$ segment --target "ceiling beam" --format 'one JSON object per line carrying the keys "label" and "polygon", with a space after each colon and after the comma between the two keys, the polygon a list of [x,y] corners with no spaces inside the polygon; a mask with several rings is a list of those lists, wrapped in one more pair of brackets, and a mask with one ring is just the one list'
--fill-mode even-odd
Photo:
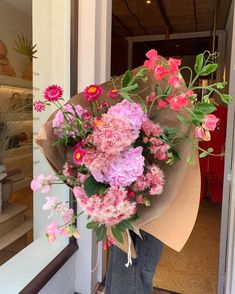
{"label": "ceiling beam", "polygon": [[[130,36],[134,36],[134,35],[131,31],[121,20],[118,16],[113,13],[112,14],[113,20],[114,20],[122,26],[128,34]],[[120,35],[120,32],[119,33]]]}
{"label": "ceiling beam", "polygon": [[124,0],[126,6],[130,14],[134,17],[137,22],[139,26],[143,31],[145,35],[148,35],[148,33],[146,29],[136,15],[131,9],[128,3],[128,0]]}
{"label": "ceiling beam", "polygon": [[165,7],[162,0],[155,0],[158,7],[160,11],[162,17],[164,21],[167,28],[167,34],[171,34],[173,31],[172,26],[166,12]]}

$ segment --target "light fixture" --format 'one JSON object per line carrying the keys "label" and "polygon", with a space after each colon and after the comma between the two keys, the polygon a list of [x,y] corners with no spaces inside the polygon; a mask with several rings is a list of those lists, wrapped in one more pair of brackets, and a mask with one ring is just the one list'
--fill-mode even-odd
{"label": "light fixture", "polygon": [[151,4],[153,2],[150,0],[146,0],[146,4]]}

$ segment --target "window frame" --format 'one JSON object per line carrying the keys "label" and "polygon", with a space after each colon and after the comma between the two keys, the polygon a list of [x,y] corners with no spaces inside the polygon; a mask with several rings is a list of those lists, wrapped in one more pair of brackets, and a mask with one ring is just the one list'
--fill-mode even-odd
{"label": "window frame", "polygon": [[[67,246],[45,267],[18,293],[21,294],[27,294],[38,293],[61,268],[78,249],[77,240],[73,237],[71,237]],[[78,40],[78,0],[71,0],[71,20],[70,24],[71,28],[70,43],[70,51],[71,55],[70,62],[70,71],[71,75],[70,84],[70,96],[76,95],[77,91],[77,66]],[[70,207],[77,211],[77,206],[76,202],[70,202]],[[69,197],[70,200],[74,200],[73,192],[70,192]]]}

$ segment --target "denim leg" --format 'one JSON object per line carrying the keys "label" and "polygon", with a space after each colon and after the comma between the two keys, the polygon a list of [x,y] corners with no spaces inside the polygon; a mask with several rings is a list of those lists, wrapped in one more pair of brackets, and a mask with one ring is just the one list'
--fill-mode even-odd
{"label": "denim leg", "polygon": [[137,255],[137,259],[132,259],[132,265],[127,268],[125,266],[127,259],[127,254],[115,246],[112,246],[111,249],[108,270],[106,278],[105,294],[152,294],[152,281],[155,270],[160,258],[163,247],[162,242],[150,235],[145,232],[141,231],[143,239],[134,234],[132,234],[134,244],[136,249]]}
{"label": "denim leg", "polygon": [[142,239],[138,237],[136,239],[136,251],[138,252],[138,256],[140,275],[144,291],[144,294],[152,294],[153,288],[152,282],[153,278],[155,272],[160,259],[163,248],[163,243],[159,240],[151,235],[143,231],[141,231]]}

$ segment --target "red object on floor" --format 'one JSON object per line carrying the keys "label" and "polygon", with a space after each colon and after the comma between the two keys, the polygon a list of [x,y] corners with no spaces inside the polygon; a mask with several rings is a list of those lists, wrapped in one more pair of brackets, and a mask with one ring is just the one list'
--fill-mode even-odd
{"label": "red object on floor", "polygon": [[[200,159],[201,179],[202,184],[201,189],[201,201],[208,195],[210,198],[212,203],[222,203],[223,186],[224,168],[224,156],[209,156]],[[217,110],[214,114],[220,119],[220,121],[215,131],[211,133],[211,141],[207,142],[204,141],[199,143],[199,146],[204,149],[206,149],[210,147],[214,149],[214,153],[218,154],[220,153],[224,153],[225,147],[226,130],[227,122],[227,108],[222,106],[218,106]]]}

